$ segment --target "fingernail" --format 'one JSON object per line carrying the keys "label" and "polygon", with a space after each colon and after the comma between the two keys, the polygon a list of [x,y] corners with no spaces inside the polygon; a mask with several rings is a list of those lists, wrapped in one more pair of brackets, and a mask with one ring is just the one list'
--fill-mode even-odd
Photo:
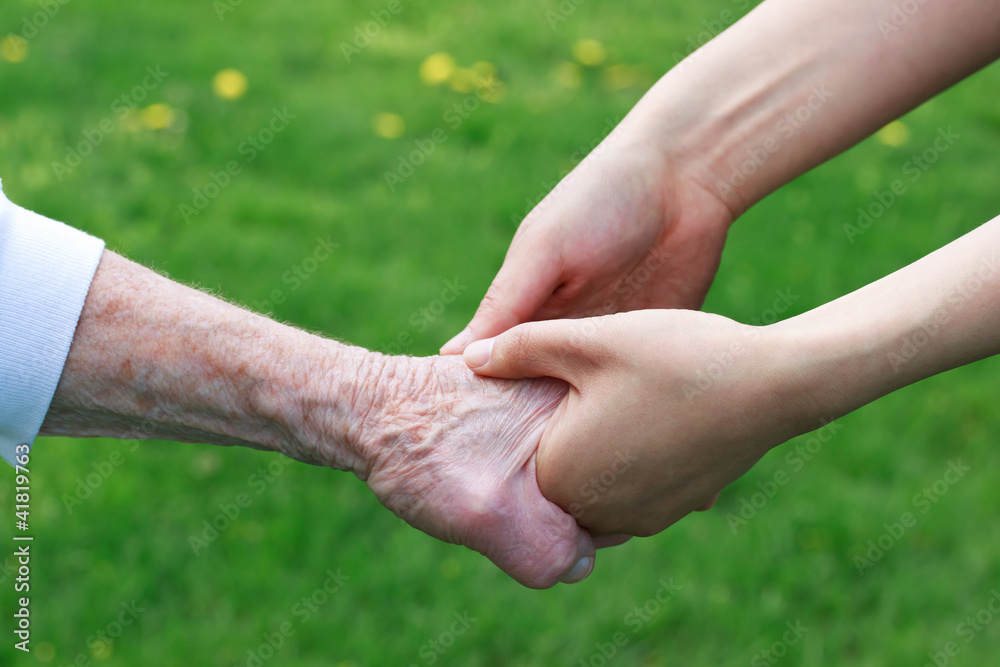
{"label": "fingernail", "polygon": [[473,369],[478,369],[484,366],[489,362],[495,339],[490,339],[482,340],[472,343],[466,348],[463,356],[464,360],[469,367]]}
{"label": "fingernail", "polygon": [[570,572],[563,576],[561,583],[572,584],[577,583],[587,578],[591,573],[594,567],[595,558],[590,556],[580,559]]}
{"label": "fingernail", "polygon": [[471,340],[472,336],[470,329],[467,327],[441,347],[440,351],[442,355],[457,354],[462,353]]}

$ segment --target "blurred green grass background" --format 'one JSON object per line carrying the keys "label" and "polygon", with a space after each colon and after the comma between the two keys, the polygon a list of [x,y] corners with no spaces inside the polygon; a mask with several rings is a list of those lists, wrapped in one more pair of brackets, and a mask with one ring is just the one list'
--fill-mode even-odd
{"label": "blurred green grass background", "polygon": [[[3,611],[2,665],[203,665],[539,665],[923,665],[952,640],[962,649],[948,664],[988,665],[996,654],[1000,622],[988,623],[967,643],[956,627],[984,607],[1000,583],[997,464],[997,361],[989,360],[910,387],[841,420],[843,429],[798,471],[786,458],[808,435],[774,452],[725,492],[715,510],[686,519],[663,534],[602,553],[587,584],[539,592],[522,589],[473,552],[437,542],[395,520],[353,476],[292,464],[262,453],[158,442],[40,439],[33,456],[33,654],[12,649],[13,580],[0,571]],[[0,67],[0,176],[12,201],[94,233],[131,258],[307,329],[376,349],[427,355],[464,326],[499,266],[518,220],[690,45],[747,10],[744,0],[587,2],[539,2],[401,1],[399,13],[347,62],[343,47],[390,2],[330,0],[142,3],[5,1],[0,8],[0,34],[25,34],[26,42],[6,41]],[[780,190],[737,223],[706,309],[747,322],[760,317],[783,289],[798,297],[788,314],[802,312],[891,272],[993,217],[1000,209],[995,157],[1000,153],[1000,70],[993,66],[907,116],[891,129]],[[850,241],[843,228],[948,126],[961,137],[864,235]],[[436,86],[421,81],[421,64],[434,53],[448,53],[461,69],[488,62],[504,85],[454,130],[444,114],[470,97],[460,77]],[[908,510],[918,521],[861,577],[854,561]],[[923,515],[911,500],[959,458],[972,469]],[[726,519],[780,470],[791,480],[735,533]],[[242,493],[252,501],[218,538],[196,554],[189,540]],[[405,181],[389,189],[384,175],[441,127],[447,137]],[[180,208],[234,159],[241,170],[204,210],[186,220]],[[249,164],[239,146],[285,108],[294,117]],[[111,109],[156,65],[169,74],[126,118]],[[52,168],[108,117],[114,126],[70,174]],[[246,76],[246,94],[225,98],[213,90],[213,78],[227,68]],[[97,639],[132,601],[145,610],[110,643]],[[336,572],[347,575],[338,591],[313,610],[299,605]],[[454,303],[427,313],[447,281],[464,285]],[[796,621],[809,630],[798,642],[764,655]],[[320,238],[340,245],[327,262],[309,263]],[[79,505],[64,500],[93,474],[97,489]],[[13,507],[13,474],[0,475],[0,508]],[[271,656],[266,639],[284,626],[292,631]],[[671,582],[681,589],[663,604],[649,602]],[[13,514],[4,509],[3,537],[13,532]],[[453,624],[456,612],[476,622]]]}

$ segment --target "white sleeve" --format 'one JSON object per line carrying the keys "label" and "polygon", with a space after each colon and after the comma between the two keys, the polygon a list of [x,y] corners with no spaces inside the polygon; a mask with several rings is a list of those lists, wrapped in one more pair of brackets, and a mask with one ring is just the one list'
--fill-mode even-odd
{"label": "white sleeve", "polygon": [[13,465],[16,445],[30,445],[38,433],[59,381],[89,288],[104,248],[102,241],[87,234],[14,205],[4,195],[0,183],[0,456]]}

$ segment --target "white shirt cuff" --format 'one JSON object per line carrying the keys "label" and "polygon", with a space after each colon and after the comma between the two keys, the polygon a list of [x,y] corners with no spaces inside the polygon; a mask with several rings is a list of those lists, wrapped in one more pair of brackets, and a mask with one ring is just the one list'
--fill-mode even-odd
{"label": "white shirt cuff", "polygon": [[59,381],[88,291],[103,252],[104,242],[87,234],[14,205],[4,195],[0,183],[0,456],[13,465],[16,445],[31,445],[38,433]]}

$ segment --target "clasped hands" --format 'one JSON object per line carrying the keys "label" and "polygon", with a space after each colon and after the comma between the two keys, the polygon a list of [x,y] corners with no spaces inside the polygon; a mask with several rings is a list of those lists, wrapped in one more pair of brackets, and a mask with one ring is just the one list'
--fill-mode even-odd
{"label": "clasped hands", "polygon": [[423,359],[382,357],[380,376],[404,381],[380,415],[381,444],[367,479],[371,488],[391,510],[428,534],[479,550],[521,583],[534,588],[584,579],[594,566],[594,549],[659,532],[692,511],[711,506],[721,488],[747,471],[769,448],[816,426],[808,424],[809,405],[796,406],[795,373],[784,371],[777,332],[682,308],[699,308],[715,273],[731,217],[728,209],[698,185],[669,172],[670,165],[641,151],[631,150],[584,162],[532,213],[518,231],[503,266],[469,327],[441,350],[453,355]]}
{"label": "clasped hands", "polygon": [[[762,328],[698,312],[718,268],[727,232],[736,216],[772,191],[996,58],[996,6],[972,2],[920,15],[891,45],[872,27],[873,12],[890,12],[890,3],[855,3],[832,15],[824,4],[771,1],[762,4],[659,81],[619,125],[521,224],[501,268],[469,326],[431,358],[385,357],[302,332],[192,290],[106,251],[96,272],[41,435],[136,437],[249,446],[356,473],[399,516],[433,536],[479,550],[522,584],[539,588],[584,579],[593,568],[595,548],[658,532],[714,500],[719,490],[752,467],[770,448],[913,382],[1000,352],[997,255],[1000,217],[890,276],[807,313]],[[819,122],[777,141],[792,110],[809,109],[818,84],[837,91]],[[788,54],[775,70],[769,52]],[[853,39],[848,58],[837,47]],[[936,39],[950,30],[962,40]],[[753,158],[765,146],[766,165]]]}

